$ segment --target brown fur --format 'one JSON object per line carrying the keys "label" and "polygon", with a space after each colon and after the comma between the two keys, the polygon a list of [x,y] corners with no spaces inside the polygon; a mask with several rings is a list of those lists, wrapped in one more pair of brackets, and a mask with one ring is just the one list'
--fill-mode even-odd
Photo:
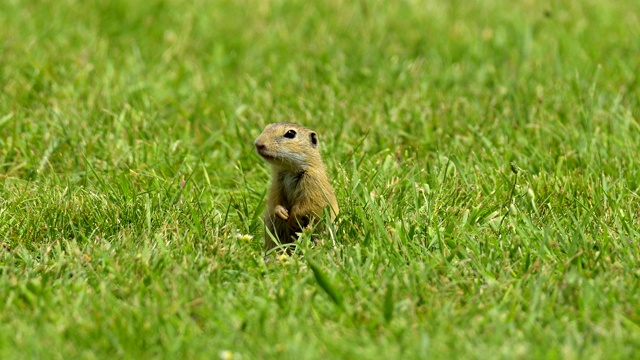
{"label": "brown fur", "polygon": [[[334,191],[327,177],[323,161],[319,152],[316,133],[310,129],[299,125],[287,123],[269,124],[255,142],[256,150],[272,167],[272,181],[268,196],[264,219],[266,228],[264,250],[269,251],[277,245],[272,236],[282,244],[291,243],[297,239],[297,233],[306,227],[311,225],[321,217],[325,207],[329,207],[331,219],[334,220],[339,210]],[[284,135],[290,130],[295,131],[295,138],[288,138]]]}

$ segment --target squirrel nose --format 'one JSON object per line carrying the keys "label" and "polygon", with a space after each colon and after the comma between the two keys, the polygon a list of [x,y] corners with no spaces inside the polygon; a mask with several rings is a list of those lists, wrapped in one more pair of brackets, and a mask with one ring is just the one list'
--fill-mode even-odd
{"label": "squirrel nose", "polygon": [[256,142],[255,144],[256,150],[260,151],[265,149],[266,146],[264,144]]}

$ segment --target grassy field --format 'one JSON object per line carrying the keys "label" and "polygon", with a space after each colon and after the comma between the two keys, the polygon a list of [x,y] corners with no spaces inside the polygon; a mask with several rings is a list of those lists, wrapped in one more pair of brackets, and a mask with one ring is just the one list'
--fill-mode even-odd
{"label": "grassy field", "polygon": [[[0,358],[334,359],[453,358],[639,359],[640,354],[640,232],[640,3],[634,0],[500,1],[374,1],[152,0],[148,1],[8,0],[0,3]],[[294,255],[265,263],[261,250],[264,202],[270,174],[268,166],[254,152],[253,141],[267,123],[294,121],[316,129],[342,211],[335,228],[317,243],[302,242]]]}

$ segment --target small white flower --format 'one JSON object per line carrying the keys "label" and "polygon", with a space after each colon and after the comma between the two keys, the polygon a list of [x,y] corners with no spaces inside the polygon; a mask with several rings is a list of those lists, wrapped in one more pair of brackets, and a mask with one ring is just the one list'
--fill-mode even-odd
{"label": "small white flower", "polygon": [[241,359],[242,357],[240,353],[235,353],[231,351],[227,350],[222,350],[224,351],[220,351],[219,356],[221,360],[226,360]]}
{"label": "small white flower", "polygon": [[236,239],[243,241],[251,241],[253,238],[253,236],[248,234],[237,234],[236,237]]}

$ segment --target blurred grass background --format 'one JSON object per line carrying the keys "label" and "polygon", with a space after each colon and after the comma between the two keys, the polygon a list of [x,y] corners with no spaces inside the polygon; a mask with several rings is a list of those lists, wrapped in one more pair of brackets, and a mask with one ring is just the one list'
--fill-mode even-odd
{"label": "blurred grass background", "polygon": [[[0,295],[0,355],[4,358],[266,358],[455,358],[631,358],[640,344],[639,284],[640,148],[639,102],[640,4],[635,1],[326,1],[6,1],[0,2]],[[253,150],[253,141],[267,123],[294,121],[316,129],[343,210],[334,236],[314,245],[303,242],[296,255],[265,265],[261,251],[261,214],[270,171]]]}

